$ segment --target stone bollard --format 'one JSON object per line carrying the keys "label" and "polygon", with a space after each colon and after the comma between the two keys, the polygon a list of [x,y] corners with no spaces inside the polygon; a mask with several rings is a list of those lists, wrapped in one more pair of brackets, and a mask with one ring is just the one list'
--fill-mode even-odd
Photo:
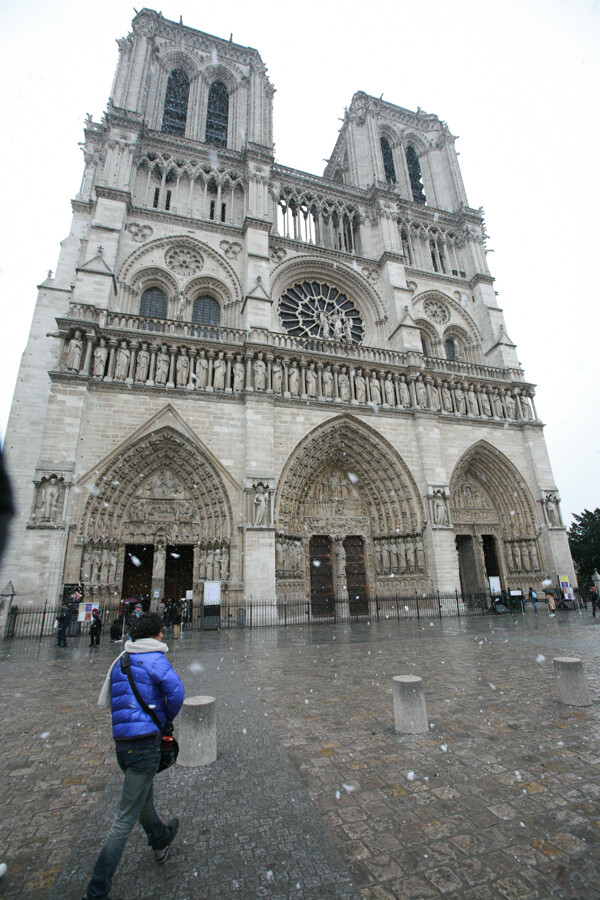
{"label": "stone bollard", "polygon": [[216,727],[215,698],[210,696],[196,696],[185,699],[179,717],[178,739],[180,746],[180,750],[177,761],[180,766],[191,767],[207,765],[215,761],[217,757],[216,740]]}
{"label": "stone bollard", "polygon": [[592,703],[588,689],[581,659],[577,658],[560,657],[553,659],[554,669],[557,676],[559,699],[563,704],[575,706],[590,706]]}
{"label": "stone bollard", "polygon": [[395,727],[396,732],[410,734],[424,733],[429,731],[426,707],[421,677],[412,675],[393,676],[393,692]]}

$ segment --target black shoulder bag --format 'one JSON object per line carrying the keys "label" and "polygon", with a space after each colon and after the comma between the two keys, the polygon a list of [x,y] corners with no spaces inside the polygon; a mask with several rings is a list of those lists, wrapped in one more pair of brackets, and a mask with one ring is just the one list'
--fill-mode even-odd
{"label": "black shoulder bag", "polygon": [[131,662],[128,653],[124,653],[120,660],[121,671],[127,675],[132,691],[142,709],[148,714],[159,729],[161,734],[161,757],[158,772],[162,771],[172,766],[176,761],[179,751],[179,745],[173,734],[173,723],[169,720],[162,726],[158,717],[155,713],[145,702],[142,698],[136,686],[131,673]]}

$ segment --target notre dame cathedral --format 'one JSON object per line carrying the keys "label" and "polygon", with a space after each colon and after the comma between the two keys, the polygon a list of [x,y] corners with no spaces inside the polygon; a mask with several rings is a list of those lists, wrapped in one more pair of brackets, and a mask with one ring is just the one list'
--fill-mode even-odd
{"label": "notre dame cathedral", "polygon": [[118,67],[103,120],[85,120],[84,174],[56,269],[41,286],[4,445],[19,509],[2,573],[20,593],[60,598],[64,584],[83,583],[87,598],[201,596],[205,581],[220,582],[224,602],[303,598],[368,600],[401,592],[485,591],[493,577],[506,589],[535,587],[562,572],[575,581],[555,484],[533,395],[506,329],[487,264],[482,214],[468,205],[452,133],[436,115],[414,112],[359,92],[353,96],[322,177],[274,162],[272,88],[259,52],[167,20],[144,8],[119,44]]}

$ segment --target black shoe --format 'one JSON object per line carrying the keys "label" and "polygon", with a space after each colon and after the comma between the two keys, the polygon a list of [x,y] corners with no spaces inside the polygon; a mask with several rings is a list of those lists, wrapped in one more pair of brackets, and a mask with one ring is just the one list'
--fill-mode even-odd
{"label": "black shoe", "polygon": [[154,845],[155,862],[160,865],[165,862],[169,854],[172,842],[173,842],[178,832],[179,826],[179,821],[177,818],[173,818],[168,822],[169,836],[161,842],[162,846],[160,848]]}

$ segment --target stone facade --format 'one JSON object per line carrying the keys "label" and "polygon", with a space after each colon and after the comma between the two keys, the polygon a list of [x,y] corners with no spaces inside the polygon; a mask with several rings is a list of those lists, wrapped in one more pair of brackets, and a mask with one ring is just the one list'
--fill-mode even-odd
{"label": "stone facade", "polygon": [[316,607],[335,597],[352,602],[403,591],[484,591],[492,574],[507,588],[535,586],[560,572],[575,579],[532,385],[526,381],[505,326],[486,261],[483,213],[468,206],[451,133],[437,116],[405,110],[359,92],[354,95],[323,178],[275,164],[272,137],[272,87],[257,51],[204,34],[142,9],[119,47],[119,62],[108,107],[101,123],[86,120],[83,179],[56,271],[39,288],[39,297],[19,377],[5,444],[20,509],[2,576],[20,590],[57,599],[64,583],[84,582],[88,593],[103,599],[129,592],[168,595],[191,589],[200,597],[204,581],[219,581],[228,598],[310,597]]}

